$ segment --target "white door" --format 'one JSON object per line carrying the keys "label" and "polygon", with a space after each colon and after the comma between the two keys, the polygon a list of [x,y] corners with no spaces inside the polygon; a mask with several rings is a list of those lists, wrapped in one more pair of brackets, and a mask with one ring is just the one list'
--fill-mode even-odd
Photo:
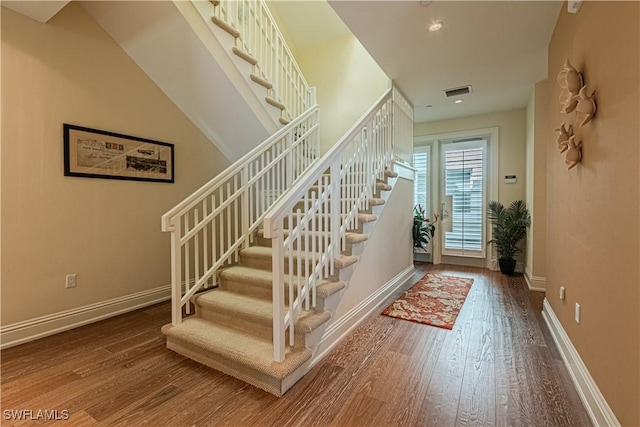
{"label": "white door", "polygon": [[441,149],[440,198],[442,205],[442,226],[441,241],[442,255],[477,258],[486,258],[486,211],[487,181],[486,176],[487,140],[483,138],[473,138],[462,141],[442,141]]}

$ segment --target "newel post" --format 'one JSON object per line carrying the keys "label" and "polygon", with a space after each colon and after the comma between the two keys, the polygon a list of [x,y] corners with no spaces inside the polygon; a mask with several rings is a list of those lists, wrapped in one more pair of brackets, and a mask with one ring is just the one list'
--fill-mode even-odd
{"label": "newel post", "polygon": [[173,218],[171,222],[171,264],[172,302],[172,325],[177,326],[181,324],[182,318],[182,297],[181,280],[182,272],[181,257],[182,259],[181,250],[180,221]]}
{"label": "newel post", "polygon": [[273,359],[277,362],[282,362],[285,358],[285,329],[284,320],[285,316],[284,297],[284,259],[282,247],[283,238],[282,225],[282,218],[275,224],[271,224],[272,230],[272,270],[273,274],[272,291],[273,315]]}

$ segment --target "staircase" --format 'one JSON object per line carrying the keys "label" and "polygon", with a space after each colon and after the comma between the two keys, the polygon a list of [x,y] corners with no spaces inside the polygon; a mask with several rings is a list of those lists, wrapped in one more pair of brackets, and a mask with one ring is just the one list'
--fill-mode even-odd
{"label": "staircase", "polygon": [[332,313],[325,308],[337,306],[343,290],[350,286],[349,280],[368,237],[373,230],[396,175],[390,171],[397,135],[408,115],[397,113],[395,98],[400,95],[391,88],[322,159],[308,154],[318,150],[318,106],[306,112],[163,216],[163,230],[172,232],[172,323],[162,328],[167,337],[167,348],[280,396],[309,370]]}
{"label": "staircase", "polygon": [[211,22],[231,36],[234,40],[231,52],[250,66],[251,70],[248,76],[251,81],[261,86],[267,91],[264,101],[279,112],[279,122],[284,125],[313,105],[314,95],[309,96],[310,89],[304,77],[277,26],[265,2],[252,0],[210,0],[213,12],[202,4],[197,6],[204,18],[211,15]]}
{"label": "staircase", "polygon": [[[273,361],[273,280],[272,263],[273,257],[272,240],[264,237],[264,229],[258,229],[254,245],[240,251],[239,264],[220,270],[218,288],[200,293],[192,298],[196,313],[184,319],[179,326],[165,325],[162,330],[167,336],[167,347],[185,356],[258,387],[279,397],[307,372],[313,353],[312,349],[318,344],[319,334],[315,332],[331,319],[331,313],[325,310],[325,301],[344,289],[346,285],[343,272],[359,260],[353,253],[354,246],[365,244],[368,237],[364,232],[365,225],[372,226],[377,217],[372,214],[372,207],[384,205],[384,198],[374,197],[368,200],[371,207],[358,213],[360,226],[355,230],[346,234],[346,248],[334,261],[335,273],[316,283],[316,306],[303,309],[295,318],[295,344],[286,348],[284,361],[278,362]],[[301,241],[302,245],[320,245],[325,236],[320,232],[306,232]],[[290,284],[286,277],[282,285],[285,300],[289,300]],[[378,192],[388,191],[392,188],[384,180],[377,184]],[[301,259],[300,268],[310,270],[310,263]],[[387,170],[385,176],[397,176],[392,172]],[[296,286],[292,286],[295,298],[298,292]],[[287,227],[283,232],[288,235],[291,228]],[[295,257],[295,253],[285,257]]]}
{"label": "staircase", "polygon": [[[194,2],[192,7],[176,1],[176,6],[186,17],[197,8],[202,22],[212,23],[214,31],[233,41],[229,49],[246,70],[246,78],[264,90],[264,102],[276,109],[283,127],[163,216],[162,230],[171,233],[172,295],[172,322],[162,328],[169,349],[279,396],[295,384],[326,351],[340,339],[327,331],[334,321],[332,313],[354,286],[367,287],[350,281],[397,177],[390,169],[397,156],[406,157],[412,145],[412,107],[395,87],[388,90],[324,156],[320,157],[319,106],[311,104],[316,95],[307,85],[262,0],[220,1]],[[341,320],[337,332],[350,326]],[[367,297],[367,308],[378,300]],[[398,209],[404,214],[404,203]]]}

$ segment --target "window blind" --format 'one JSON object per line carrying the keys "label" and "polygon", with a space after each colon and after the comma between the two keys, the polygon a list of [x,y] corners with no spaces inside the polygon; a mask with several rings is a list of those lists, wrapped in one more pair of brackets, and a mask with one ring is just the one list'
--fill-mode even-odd
{"label": "window blind", "polygon": [[480,257],[484,257],[485,249],[484,225],[485,221],[485,162],[486,140],[474,140],[461,143],[452,143],[444,146],[444,195],[450,197],[450,211],[451,231],[444,232],[444,254]]}
{"label": "window blind", "polygon": [[428,177],[428,171],[429,157],[427,152],[417,152],[413,154],[413,166],[416,170],[416,175],[414,183],[414,205],[422,205],[428,213],[429,212],[428,193],[429,180]]}

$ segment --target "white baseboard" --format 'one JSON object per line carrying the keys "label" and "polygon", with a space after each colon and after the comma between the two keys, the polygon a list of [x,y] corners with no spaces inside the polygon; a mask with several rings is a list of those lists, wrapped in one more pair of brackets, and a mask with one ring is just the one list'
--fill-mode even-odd
{"label": "white baseboard", "polygon": [[386,298],[412,279],[415,270],[413,265],[411,265],[397,275],[370,296],[334,322],[328,327],[321,339],[318,349],[311,362],[312,367],[334,348],[339,343],[385,300]]}
{"label": "white baseboard", "polygon": [[528,286],[529,290],[533,291],[546,292],[546,277],[531,275],[525,270],[523,274],[524,274],[525,279]]}
{"label": "white baseboard", "polygon": [[48,315],[0,327],[0,349],[4,349],[98,321],[147,306],[171,299],[171,286],[168,285],[101,302]]}
{"label": "white baseboard", "polygon": [[578,393],[592,422],[596,426],[621,426],[596,384],[555,314],[546,297],[543,304],[543,310],[542,314],[549,329],[560,352]]}

